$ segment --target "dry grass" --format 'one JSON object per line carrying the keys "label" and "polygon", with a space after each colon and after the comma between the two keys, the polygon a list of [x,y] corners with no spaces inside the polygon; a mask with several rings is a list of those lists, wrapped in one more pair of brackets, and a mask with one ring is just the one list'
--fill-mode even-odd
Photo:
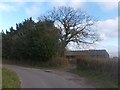
{"label": "dry grass", "polygon": [[68,65],[68,61],[67,58],[63,57],[54,57],[51,59],[51,63],[54,64],[58,65],[67,66]]}
{"label": "dry grass", "polygon": [[112,80],[117,81],[118,79],[118,60],[114,60],[103,58],[95,58],[85,57],[83,58],[77,57],[77,68],[82,68],[80,69],[95,71],[105,75],[111,79]]}

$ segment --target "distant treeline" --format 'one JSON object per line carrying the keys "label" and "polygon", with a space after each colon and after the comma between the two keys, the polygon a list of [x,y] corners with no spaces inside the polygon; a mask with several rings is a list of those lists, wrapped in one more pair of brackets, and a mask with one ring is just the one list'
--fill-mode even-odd
{"label": "distant treeline", "polygon": [[48,60],[59,53],[57,53],[58,51],[59,33],[57,28],[54,25],[52,21],[45,20],[36,22],[33,21],[32,18],[30,18],[18,24],[16,24],[16,30],[11,27],[10,30],[9,30],[5,32],[2,31],[2,57],[6,59],[13,60],[20,60],[18,61],[24,60],[25,63],[28,60],[32,62],[43,62],[50,61]]}

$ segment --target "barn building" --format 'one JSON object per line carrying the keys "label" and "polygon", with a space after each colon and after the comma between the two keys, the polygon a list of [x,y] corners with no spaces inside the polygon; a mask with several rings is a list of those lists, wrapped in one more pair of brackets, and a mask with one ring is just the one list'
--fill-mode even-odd
{"label": "barn building", "polygon": [[68,59],[70,61],[77,57],[81,57],[82,58],[86,57],[93,58],[107,58],[108,60],[109,56],[109,55],[107,51],[105,50],[83,50],[79,51],[66,51],[65,55]]}

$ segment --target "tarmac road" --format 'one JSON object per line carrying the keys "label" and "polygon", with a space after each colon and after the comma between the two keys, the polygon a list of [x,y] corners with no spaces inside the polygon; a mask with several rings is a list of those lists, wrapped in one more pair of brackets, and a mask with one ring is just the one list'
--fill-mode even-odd
{"label": "tarmac road", "polygon": [[66,79],[61,75],[62,76],[53,73],[42,71],[44,70],[39,69],[27,68],[19,66],[11,65],[3,65],[3,66],[16,72],[18,75],[20,79],[21,83],[21,88],[82,88],[82,86],[76,83]]}

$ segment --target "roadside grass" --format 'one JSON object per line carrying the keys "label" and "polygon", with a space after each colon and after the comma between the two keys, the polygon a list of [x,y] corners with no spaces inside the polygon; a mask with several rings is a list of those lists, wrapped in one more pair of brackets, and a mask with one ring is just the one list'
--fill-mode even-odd
{"label": "roadside grass", "polygon": [[18,88],[19,90],[20,86],[20,81],[16,73],[8,69],[4,68],[2,68],[2,86],[3,90],[5,88]]}
{"label": "roadside grass", "polygon": [[106,76],[98,72],[87,70],[79,69],[75,69],[70,72],[77,74],[81,76],[86,77],[96,82],[96,85],[100,85],[102,89],[103,88],[118,88],[118,83],[111,80]]}

